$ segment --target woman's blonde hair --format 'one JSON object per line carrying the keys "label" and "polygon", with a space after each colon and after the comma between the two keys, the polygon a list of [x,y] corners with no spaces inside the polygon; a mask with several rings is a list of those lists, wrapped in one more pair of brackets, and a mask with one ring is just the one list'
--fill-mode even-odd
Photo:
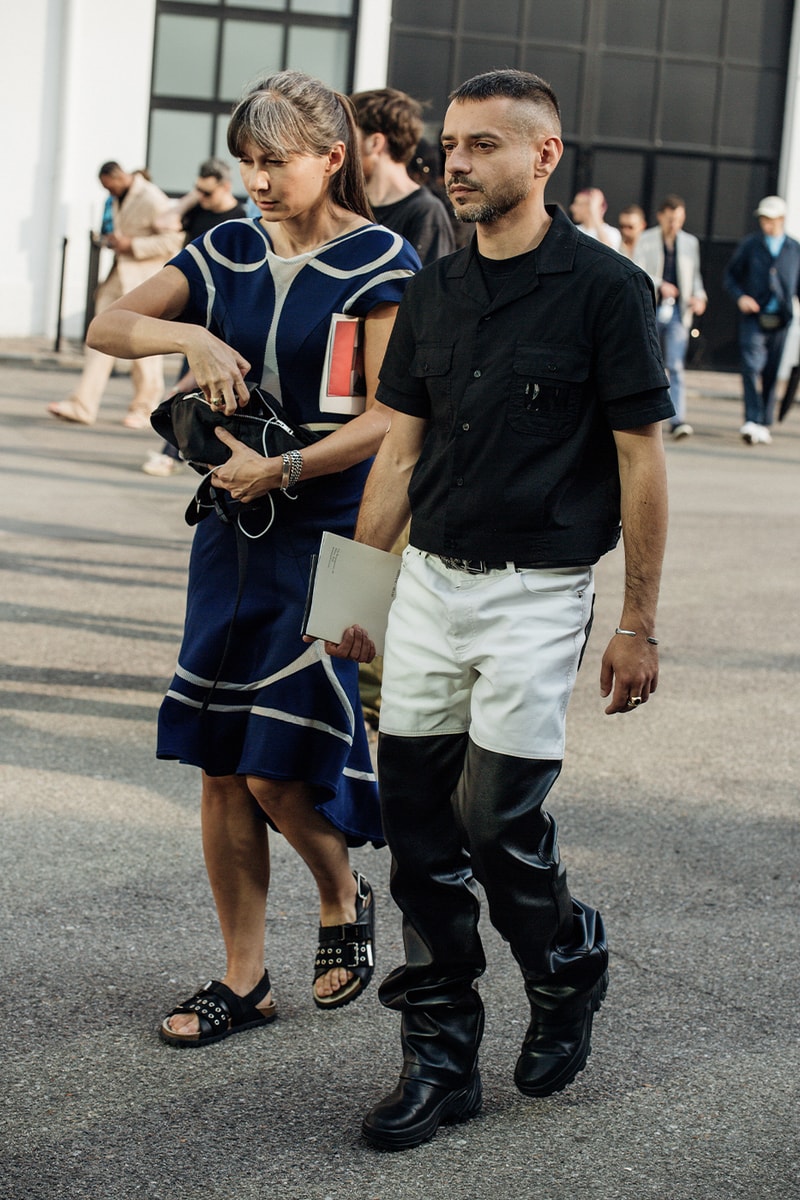
{"label": "woman's blonde hair", "polygon": [[324,156],[338,140],[345,144],[345,154],[342,166],[331,178],[329,195],[333,202],[370,220],[374,218],[367,198],[353,110],[347,97],[329,88],[319,81],[299,71],[286,70],[252,82],[234,109],[227,131],[228,148],[232,156],[241,159],[250,143],[278,159],[287,160],[296,155]]}

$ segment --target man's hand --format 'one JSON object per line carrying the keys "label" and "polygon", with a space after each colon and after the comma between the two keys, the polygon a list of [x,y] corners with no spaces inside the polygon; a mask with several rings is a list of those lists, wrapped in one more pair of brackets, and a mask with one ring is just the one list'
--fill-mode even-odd
{"label": "man's hand", "polygon": [[125,235],[118,233],[111,233],[106,240],[106,244],[116,252],[125,254],[130,253],[132,246],[132,239]]}
{"label": "man's hand", "polygon": [[[344,631],[339,643],[325,642],[325,649],[329,656],[355,660],[360,663],[367,663],[372,661],[376,654],[376,646],[362,626],[354,625]],[[303,640],[310,643],[317,639],[306,635]]]}
{"label": "man's hand", "polygon": [[747,295],[743,295],[738,298],[737,305],[740,311],[744,314],[757,314],[760,310],[760,306],[756,300],[752,297]]}
{"label": "man's hand", "polygon": [[604,698],[611,695],[611,701],[604,711],[609,715],[616,713],[628,713],[646,702],[658,686],[658,660],[657,647],[647,641],[643,633],[637,632],[636,637],[618,634],[611,639],[603,657],[600,676],[601,694]]}

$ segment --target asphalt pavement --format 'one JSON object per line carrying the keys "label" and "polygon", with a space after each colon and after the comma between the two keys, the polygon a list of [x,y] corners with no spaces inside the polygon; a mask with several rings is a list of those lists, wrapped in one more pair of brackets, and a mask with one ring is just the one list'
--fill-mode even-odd
{"label": "asphalt pavement", "polygon": [[[605,717],[598,682],[600,657],[619,616],[623,557],[615,552],[599,565],[595,627],[570,710],[565,768],[551,798],[572,891],[604,912],[611,946],[611,982],[586,1071],[563,1094],[533,1102],[515,1092],[511,1073],[528,1018],[519,973],[485,916],[487,1029],[482,1053],[483,1115],[406,1154],[380,1154],[361,1142],[360,1118],[395,1082],[400,1057],[396,1018],[379,1007],[376,982],[354,1005],[329,1015],[316,1011],[309,994],[317,924],[312,882],[296,855],[276,836],[266,952],[280,1014],[276,1024],[199,1050],[174,1050],[155,1036],[163,1013],[224,967],[222,946],[201,857],[196,771],[154,758],[155,715],[179,645],[190,534],[181,517],[196,479],[187,468],[167,479],[149,479],[138,468],[156,437],[121,427],[130,389],[124,374],[113,377],[95,428],[68,427],[45,414],[46,402],[68,395],[81,355],[0,344],[0,638],[0,1018],[3,1046],[0,1097],[0,1194],[7,1200],[748,1200],[787,1200],[798,1195],[798,757],[800,637],[800,407],[794,407],[768,447],[743,445],[738,380],[733,375],[690,374],[689,416],[695,436],[667,447],[673,515],[660,613],[661,682],[650,704],[630,715]],[[388,895],[389,852],[363,849],[352,857],[376,888],[378,977],[401,960],[399,920]]]}

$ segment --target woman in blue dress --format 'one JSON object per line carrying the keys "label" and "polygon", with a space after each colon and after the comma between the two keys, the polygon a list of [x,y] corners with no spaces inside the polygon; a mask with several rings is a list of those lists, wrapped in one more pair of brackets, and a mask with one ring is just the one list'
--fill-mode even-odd
{"label": "woman in blue dress", "polygon": [[[374,399],[377,375],[403,288],[420,263],[412,249],[391,231],[372,223],[361,170],[356,130],[348,100],[299,72],[285,71],[255,84],[236,107],[228,131],[229,150],[239,161],[243,182],[261,217],[222,223],[183,250],[164,270],[93,321],[89,344],[121,358],[173,352],[185,354],[209,405],[230,415],[249,401],[248,383],[259,385],[279,398],[291,419],[325,435],[302,451],[301,458],[261,457],[222,430],[231,457],[211,478],[248,523],[257,515],[246,506],[272,492],[277,516],[264,536],[250,541],[244,586],[227,653],[224,648],[237,596],[236,526],[211,515],[197,526],[191,556],[185,631],[176,672],[159,714],[158,753],[202,768],[202,833],[205,860],[226,949],[226,973],[168,1014],[160,1035],[173,1045],[198,1046],[275,1019],[275,1007],[264,959],[266,901],[269,882],[268,825],[280,831],[308,865],[320,894],[320,933],[312,992],[315,1005],[327,1011],[352,1001],[367,985],[373,970],[374,901],[368,882],[348,865],[348,845],[382,844],[376,785],[359,704],[356,662],[328,657],[321,643],[304,644],[300,634],[311,560],[324,529],[350,536],[369,463],[388,427],[388,412]],[[363,318],[366,410],[351,419],[320,409],[320,380],[333,313]],[[293,501],[281,493],[299,472],[302,485]]]}

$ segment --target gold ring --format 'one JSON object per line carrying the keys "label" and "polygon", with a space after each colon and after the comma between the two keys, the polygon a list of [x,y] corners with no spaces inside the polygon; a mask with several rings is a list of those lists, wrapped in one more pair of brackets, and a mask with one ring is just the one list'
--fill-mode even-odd
{"label": "gold ring", "polygon": [[635,708],[639,706],[643,703],[643,698],[639,696],[628,697],[627,704],[627,708]]}
{"label": "gold ring", "polygon": [[210,406],[216,408],[220,407],[224,407],[225,403],[224,397],[218,397],[209,401]]}

